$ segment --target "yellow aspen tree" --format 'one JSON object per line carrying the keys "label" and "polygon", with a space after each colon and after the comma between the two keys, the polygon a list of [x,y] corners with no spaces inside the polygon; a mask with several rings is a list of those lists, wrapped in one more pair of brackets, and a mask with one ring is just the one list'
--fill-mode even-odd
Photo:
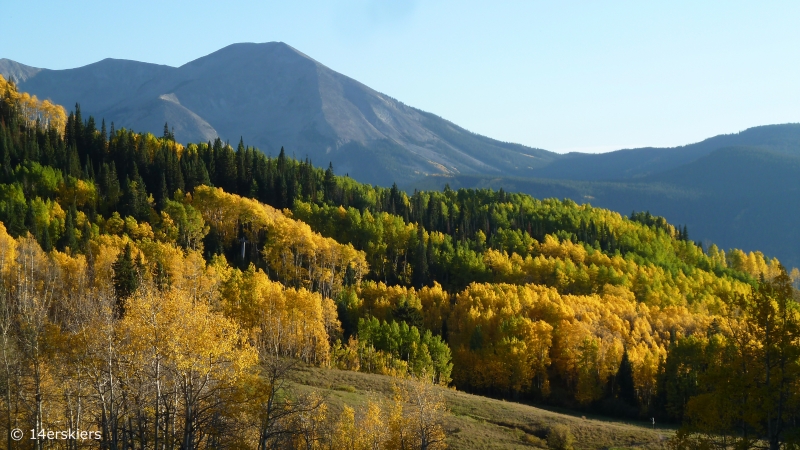
{"label": "yellow aspen tree", "polygon": [[[16,253],[16,260],[11,273],[11,295],[16,322],[15,327],[20,351],[25,365],[24,385],[20,392],[28,406],[30,423],[37,432],[45,427],[48,413],[46,402],[52,394],[47,390],[52,387],[49,360],[46,345],[51,323],[49,313],[54,301],[56,287],[59,286],[57,269],[33,238],[26,237],[19,240]],[[41,439],[36,439],[34,445],[37,450],[43,445]]]}
{"label": "yellow aspen tree", "polygon": [[369,448],[363,440],[362,435],[362,429],[356,426],[355,417],[355,411],[350,407],[345,405],[332,431],[330,439],[330,450],[368,450]]}
{"label": "yellow aspen tree", "polygon": [[256,363],[257,353],[244,339],[238,325],[229,319],[210,310],[209,306],[202,302],[193,302],[190,294],[173,289],[163,293],[150,289],[141,289],[126,302],[126,313],[120,324],[120,333],[124,347],[120,350],[134,366],[147,371],[147,377],[157,392],[160,385],[160,374],[168,374],[174,381],[181,408],[180,421],[182,430],[175,430],[177,438],[183,448],[195,448],[198,437],[198,425],[210,419],[214,414],[225,414],[225,399],[230,400],[230,393]]}
{"label": "yellow aspen tree", "polygon": [[363,418],[359,422],[359,439],[363,444],[364,448],[368,450],[378,450],[382,449],[386,441],[389,437],[386,425],[386,419],[384,411],[380,404],[374,401],[370,400],[367,404]]}
{"label": "yellow aspen tree", "polygon": [[428,381],[420,379],[407,381],[407,392],[409,407],[407,412],[408,418],[407,422],[412,435],[412,447],[422,450],[441,450],[447,448],[444,426],[444,418],[447,413],[447,406],[441,391]]}

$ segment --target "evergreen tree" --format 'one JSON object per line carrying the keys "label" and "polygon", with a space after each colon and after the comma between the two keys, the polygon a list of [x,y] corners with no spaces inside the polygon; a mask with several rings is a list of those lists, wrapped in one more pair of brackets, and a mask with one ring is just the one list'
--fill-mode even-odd
{"label": "evergreen tree", "polygon": [[427,284],[429,278],[428,255],[424,237],[424,230],[422,226],[417,226],[417,245],[415,251],[415,256],[413,268],[413,286],[419,289]]}
{"label": "evergreen tree", "polygon": [[78,249],[78,243],[75,228],[75,220],[77,213],[77,211],[74,204],[68,209],[65,220],[65,227],[64,234],[60,240],[59,245],[59,249],[64,252],[68,249],[72,252],[76,252]]}
{"label": "evergreen tree", "polygon": [[637,405],[632,366],[628,354],[627,350],[625,350],[622,357],[619,368],[615,377],[616,393],[617,397],[630,405]]}
{"label": "evergreen tree", "polygon": [[115,292],[118,318],[124,316],[124,303],[126,299],[135,292],[139,285],[139,273],[132,257],[132,251],[129,243],[119,255],[112,267],[114,271],[113,281]]}
{"label": "evergreen tree", "polygon": [[145,221],[149,220],[150,212],[150,205],[148,195],[146,190],[146,186],[136,170],[134,165],[133,178],[127,181],[123,197],[123,211],[125,215],[129,215],[133,217],[138,221]]}
{"label": "evergreen tree", "polygon": [[324,177],[324,188],[325,200],[331,203],[335,202],[335,198],[336,182],[333,170],[332,162],[329,162],[329,166],[325,172]]}

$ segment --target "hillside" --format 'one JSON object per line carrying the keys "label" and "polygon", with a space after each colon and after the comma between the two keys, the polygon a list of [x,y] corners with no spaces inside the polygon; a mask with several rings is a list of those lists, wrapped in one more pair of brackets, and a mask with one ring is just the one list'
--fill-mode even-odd
{"label": "hillside", "polygon": [[[0,300],[7,311],[0,319],[9,339],[0,340],[8,369],[0,374],[2,426],[51,427],[72,417],[75,397],[81,398],[81,419],[100,429],[104,446],[163,438],[168,448],[225,447],[262,448],[445,448],[450,417],[465,412],[437,386],[450,386],[469,393],[627,419],[650,418],[680,426],[674,446],[707,445],[709,439],[739,440],[743,433],[778,444],[795,442],[793,424],[800,415],[797,381],[800,377],[800,314],[796,287],[800,274],[759,253],[695,244],[685,228],[644,212],[627,216],[584,204],[486,189],[419,191],[410,196],[397,188],[372,187],[281,153],[273,159],[240,141],[236,148],[221,142],[182,145],[167,131],[162,137],[99,125],[95,119],[19,92],[0,77]],[[300,364],[394,377],[398,381],[390,399],[339,409],[319,391],[290,385]],[[573,421],[576,431],[548,424],[548,446],[564,448],[573,437],[607,439]],[[790,156],[767,152],[760,159],[784,164],[791,174]],[[722,158],[754,153],[732,148]]]}
{"label": "hillside", "polygon": [[[688,224],[693,240],[754,251],[759,250],[792,266],[800,266],[800,240],[790,231],[800,225],[790,207],[766,213],[766,205],[795,204],[790,181],[783,190],[770,185],[770,177],[739,177],[733,185],[705,180],[706,173],[692,168],[706,163],[708,171],[717,172],[710,160],[698,161],[723,148],[736,147],[775,152],[789,156],[800,156],[800,124],[761,126],[675,148],[646,148],[621,150],[598,155],[573,153],[563,155],[479,136],[433,114],[415,109],[330,69],[284,43],[234,44],[177,68],[133,61],[110,59],[70,70],[49,70],[30,67],[5,59],[0,61],[0,74],[19,80],[21,89],[63,105],[81,104],[83,113],[122,127],[162,135],[164,123],[169,123],[178,142],[211,142],[218,136],[235,144],[240,138],[274,158],[285,147],[287,154],[324,166],[331,161],[336,171],[363,182],[389,187],[395,182],[410,192],[415,188],[441,189],[445,185],[522,191],[537,197],[569,198],[580,203],[587,202],[625,214],[643,210],[665,217],[672,223]],[[741,155],[717,163],[738,174],[748,170],[749,159]],[[740,189],[764,199],[756,203],[732,193]],[[774,169],[783,174],[786,168],[760,166],[764,174]],[[777,178],[788,180],[800,176],[796,173]]]}
{"label": "hillside", "polygon": [[[660,425],[655,431],[645,422],[620,422],[602,416],[565,414],[522,404],[473,395],[439,387],[452,413],[445,418],[448,448],[453,450],[490,449],[547,449],[546,439],[549,429],[556,425],[566,425],[576,437],[576,449],[605,449],[610,448],[639,449],[667,449],[667,440],[673,436],[674,429]],[[391,399],[393,378],[387,376],[304,366],[292,375],[292,381],[302,389],[308,387],[320,391],[327,397],[332,408],[341,409],[345,404],[358,409],[377,397],[386,402]]]}
{"label": "hillside", "polygon": [[800,226],[800,208],[797,179],[800,174],[800,156],[793,155],[790,147],[782,152],[752,147],[727,147],[715,150],[687,164],[649,176],[618,181],[593,181],[515,178],[476,176],[431,177],[413,186],[420,189],[441,189],[447,183],[453,188],[489,188],[523,192],[539,198],[567,198],[620,212],[649,211],[665,217],[671,222],[687,225],[692,239],[708,245],[713,242],[722,248],[741,248],[748,251],[759,250],[770,256],[777,257],[789,267],[800,267],[800,242],[793,230]]}

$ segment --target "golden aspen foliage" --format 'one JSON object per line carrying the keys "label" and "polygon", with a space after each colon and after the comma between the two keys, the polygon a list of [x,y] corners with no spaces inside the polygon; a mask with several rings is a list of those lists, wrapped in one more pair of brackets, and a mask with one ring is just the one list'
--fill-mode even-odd
{"label": "golden aspen foliage", "polygon": [[[161,291],[146,287],[138,290],[125,301],[125,313],[117,327],[118,351],[122,365],[120,375],[131,390],[138,390],[146,398],[153,394],[152,400],[154,405],[158,404],[161,389],[174,393],[178,407],[172,414],[181,430],[181,446],[185,448],[195,447],[204,434],[197,426],[216,417],[223,417],[237,407],[235,392],[242,381],[248,379],[257,361],[257,354],[235,322],[214,311],[203,301],[194,301],[188,293],[173,289]],[[153,432],[158,436],[158,427],[166,413],[160,406],[155,409],[145,408],[138,413],[150,416],[148,421],[157,424]]]}
{"label": "golden aspen foliage", "polygon": [[426,286],[416,292],[420,301],[421,311],[424,311],[423,318],[423,327],[437,335],[441,335],[443,326],[446,322],[450,313],[450,296],[442,287],[438,282],[434,282],[433,288]]}
{"label": "golden aspen foliage", "polygon": [[19,93],[14,85],[0,75],[0,92],[8,95],[6,101],[12,106],[17,106],[28,127],[33,127],[37,121],[46,129],[51,128],[62,134],[67,120],[67,115],[65,110],[62,106],[52,103],[48,100],[40,101],[35,95],[33,96],[27,93]]}
{"label": "golden aspen foliage", "polygon": [[325,297],[335,297],[342,289],[345,272],[350,269],[357,284],[367,269],[364,253],[357,251],[350,245],[343,245],[312,232],[307,224],[293,220],[273,208],[253,200],[226,193],[220,189],[200,186],[195,189],[192,205],[198,209],[208,224],[214,228],[224,243],[231,244],[237,237],[238,229],[243,230],[244,238],[243,245],[256,245],[263,234],[266,240],[261,252],[270,269],[276,273],[279,280],[295,288],[303,287],[321,293]]}
{"label": "golden aspen foliage", "polygon": [[[535,377],[539,378],[539,384],[544,388],[547,384],[547,375],[544,369],[550,364],[549,354],[552,326],[540,321],[535,312],[542,297],[559,296],[555,290],[539,286],[525,286],[472,284],[464,291],[458,294],[448,324],[455,368],[453,378],[457,384],[482,388],[494,388],[509,392],[529,387]],[[507,358],[515,354],[522,358],[516,360]]]}
{"label": "golden aspen foliage", "polygon": [[388,286],[382,282],[366,281],[360,285],[357,294],[361,301],[359,315],[363,317],[371,316],[381,320],[391,320],[393,310],[405,302],[408,307],[421,311],[422,305],[415,289],[402,286]]}
{"label": "golden aspen foliage", "polygon": [[361,431],[361,439],[364,443],[366,448],[371,450],[383,448],[384,443],[388,438],[388,431],[385,423],[386,419],[384,411],[379,404],[373,401],[369,401],[367,405],[366,410],[362,419],[359,424],[359,428]]}
{"label": "golden aspen foliage", "polygon": [[66,205],[74,205],[80,208],[88,204],[95,204],[97,200],[97,195],[96,186],[92,183],[69,176],[59,184],[57,191],[57,196],[59,203]]}
{"label": "golden aspen foliage", "polygon": [[447,448],[444,426],[444,418],[448,411],[444,396],[430,383],[424,380],[406,382],[406,400],[409,405],[407,408],[408,424],[411,433],[412,447],[429,450],[442,450]]}
{"label": "golden aspen foliage", "polygon": [[104,223],[104,230],[106,234],[118,235],[122,234],[125,228],[125,221],[121,217],[118,212],[114,212]]}
{"label": "golden aspen foliage", "polygon": [[[193,302],[190,295],[178,290],[172,289],[165,292],[150,290],[139,291],[126,302],[124,316],[119,326],[122,343],[121,353],[125,354],[133,361],[138,358],[147,358],[151,354],[163,355],[169,370],[175,371],[183,381],[207,379],[213,379],[220,383],[233,383],[255,364],[256,356],[254,349],[248,344],[238,325],[231,320],[213,311],[204,302]],[[147,366],[144,362],[133,366],[142,367]]]}
{"label": "golden aspen foliage", "polygon": [[306,450],[323,449],[329,436],[328,423],[328,408],[321,396],[316,392],[312,392],[301,397],[297,402],[303,405],[292,418],[291,428],[293,431],[291,448]]}
{"label": "golden aspen foliage", "polygon": [[4,280],[8,280],[12,266],[16,258],[17,241],[7,233],[7,230],[4,224],[0,223],[0,274],[2,274]]}
{"label": "golden aspen foliage", "polygon": [[342,412],[332,430],[330,448],[332,450],[369,450],[370,448],[362,435],[364,429],[356,426],[355,415],[355,411],[350,407],[345,405]]}
{"label": "golden aspen foliage", "polygon": [[277,282],[271,281],[264,272],[251,265],[246,271],[232,270],[223,286],[224,309],[227,315],[236,319],[247,330],[253,330],[259,343],[276,356],[297,358],[309,363],[328,364],[330,348],[327,328],[338,326],[327,323],[334,319],[326,311],[328,299],[323,299],[321,295],[302,288],[298,289],[288,288]]}

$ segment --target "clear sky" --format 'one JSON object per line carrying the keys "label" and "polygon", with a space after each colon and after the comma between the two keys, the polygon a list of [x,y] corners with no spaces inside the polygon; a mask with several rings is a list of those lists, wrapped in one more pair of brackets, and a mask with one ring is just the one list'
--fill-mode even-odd
{"label": "clear sky", "polygon": [[78,67],[108,57],[128,59],[178,66],[232,43],[283,41],[326,65],[400,101],[441,116],[468,129],[496,139],[557,151],[606,151],[625,147],[681,145],[759,125],[800,121],[800,2],[678,1],[531,1],[479,2],[460,0],[399,1],[395,0],[291,1],[236,0],[224,2],[205,0],[179,1],[0,1],[2,30],[0,56],[33,66],[55,69]]}

